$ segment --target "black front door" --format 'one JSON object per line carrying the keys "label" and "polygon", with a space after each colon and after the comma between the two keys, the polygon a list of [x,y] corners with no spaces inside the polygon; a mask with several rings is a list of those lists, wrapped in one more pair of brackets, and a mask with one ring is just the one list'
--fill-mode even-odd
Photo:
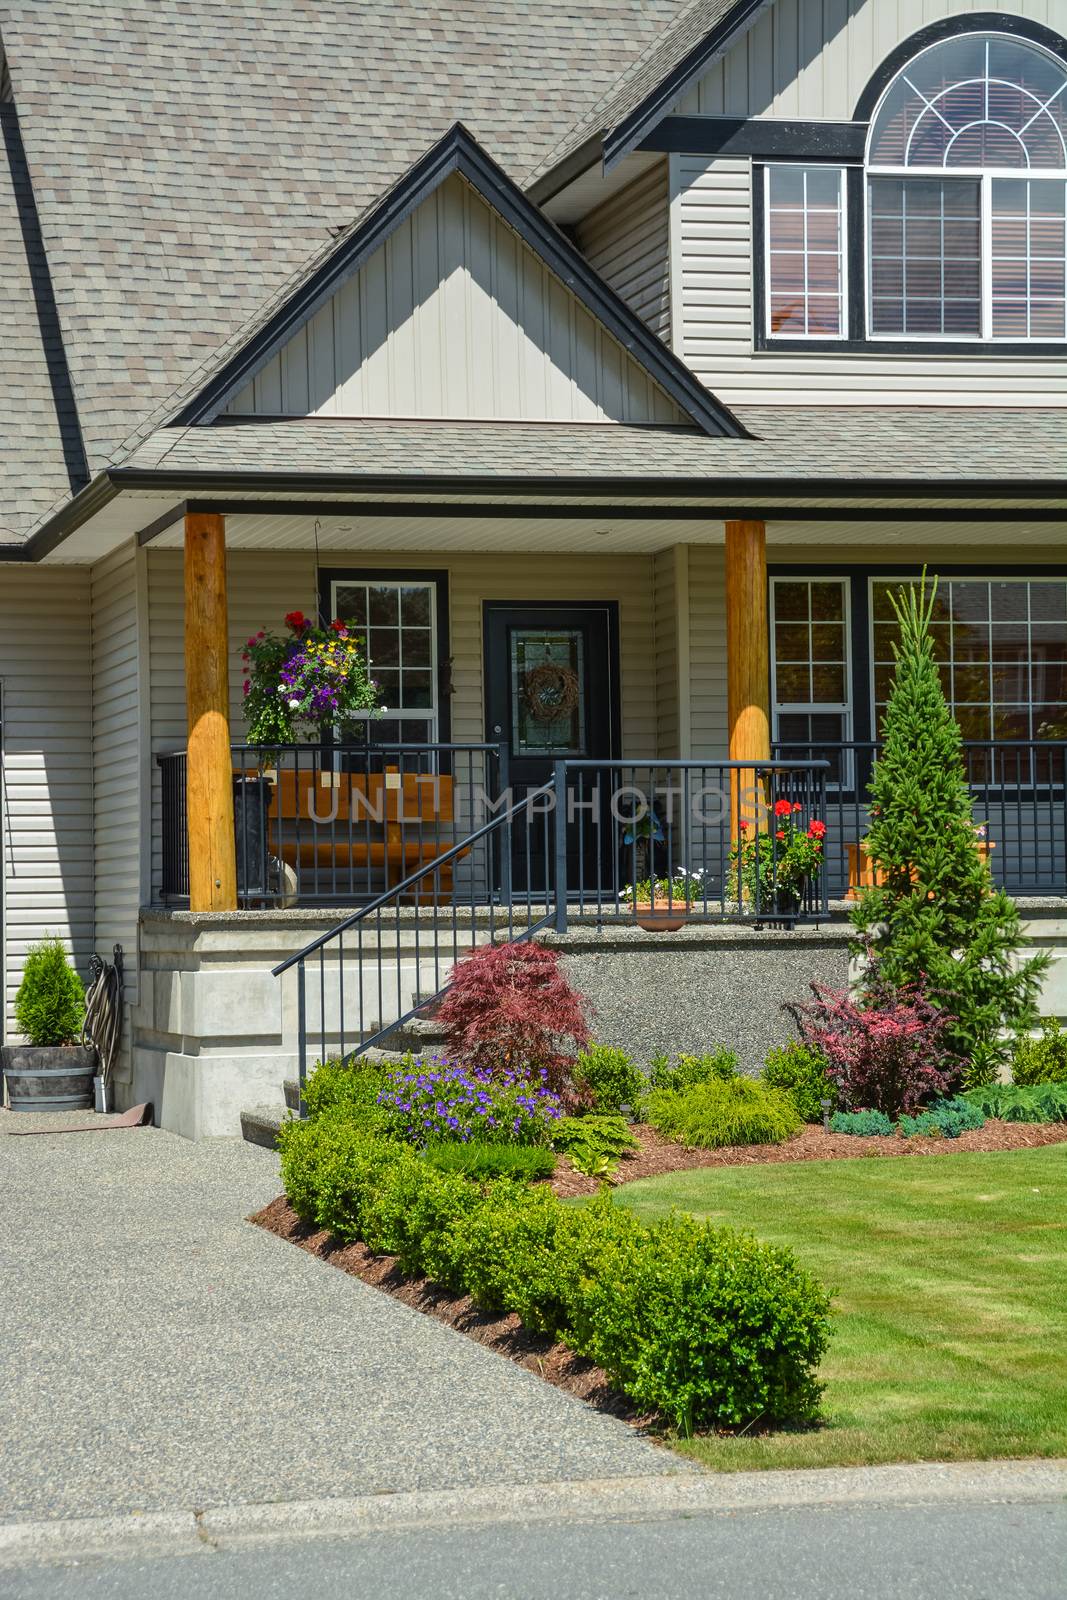
{"label": "black front door", "polygon": [[[504,602],[485,603],[485,666],[487,739],[508,745],[511,785],[517,799],[550,779],[557,759],[610,759],[618,753],[617,608],[614,603],[516,605]],[[590,888],[610,875],[601,856],[609,830],[598,827],[588,808],[582,808],[568,827],[568,889]],[[516,891],[546,887],[546,854],[552,859],[552,818],[546,828],[541,818],[513,831],[512,874]],[[604,773],[600,787],[610,789],[610,774]]]}

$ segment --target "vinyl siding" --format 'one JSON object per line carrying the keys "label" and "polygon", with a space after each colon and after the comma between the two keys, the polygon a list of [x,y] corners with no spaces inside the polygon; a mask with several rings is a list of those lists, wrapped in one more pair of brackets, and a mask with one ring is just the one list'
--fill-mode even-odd
{"label": "vinyl siding", "polygon": [[95,948],[107,960],[118,942],[125,954],[126,1003],[136,1005],[138,982],[138,913],[142,898],[141,863],[142,783],[137,562],[144,559],[131,546],[117,551],[92,569],[90,576],[92,687]]}
{"label": "vinyl siding", "polygon": [[747,159],[681,155],[671,161],[676,200],[672,208],[672,250],[678,260],[681,308],[674,320],[676,350],[701,380],[727,404],[990,404],[1047,404],[1062,401],[1067,392],[1067,356],[978,359],[909,354],[841,355],[753,353],[752,224],[751,166]]}
{"label": "vinyl siding", "polygon": [[577,243],[596,270],[662,339],[670,340],[669,229],[668,163],[666,158],[584,218],[577,228]]}
{"label": "vinyl siding", "polygon": [[857,99],[880,63],[899,43],[924,26],[943,17],[978,12],[998,12],[1026,18],[1063,32],[1064,18],[1062,0],[882,0],[778,0],[723,58],[677,102],[673,110],[683,114],[851,119]]}
{"label": "vinyl siding", "polygon": [[84,976],[93,944],[92,751],[89,602],[89,573],[83,569],[20,570],[9,564],[3,573],[3,606],[0,615],[0,687],[2,691],[3,808],[0,817],[2,845],[5,1032],[12,1032],[11,1007],[28,947],[46,934],[57,934],[67,944]]}
{"label": "vinyl siding", "polygon": [[461,419],[674,422],[678,410],[641,367],[514,232],[462,179],[454,175],[417,209],[257,375],[228,408],[231,414],[419,417]]}
{"label": "vinyl siding", "polygon": [[690,633],[692,754],[694,758],[726,759],[728,752],[726,665],[725,554],[723,545],[690,545],[688,549],[689,573],[689,625]]}
{"label": "vinyl siding", "polygon": [[673,548],[657,553],[653,559],[656,699],[658,710],[658,736],[655,754],[665,759],[679,758],[680,752],[679,620],[676,603],[676,570],[677,550]]}
{"label": "vinyl siding", "polygon": [[[653,556],[571,557],[456,555],[443,561],[427,551],[395,556],[330,553],[330,568],[397,570],[431,567],[448,572],[452,668],[451,737],[454,742],[479,742],[485,739],[482,610],[484,601],[618,601],[619,608],[623,756],[642,757],[657,752],[658,738]],[[286,611],[299,607],[312,614],[317,604],[313,554],[232,552],[228,559],[228,592],[231,647],[231,723],[235,741],[243,735],[240,649],[245,639],[260,627],[281,629]],[[153,754],[184,747],[186,722],[182,630],[182,557],[179,551],[155,551],[148,554],[148,596],[150,627],[151,737]],[[153,784],[153,885],[159,883],[160,788],[157,775]]]}

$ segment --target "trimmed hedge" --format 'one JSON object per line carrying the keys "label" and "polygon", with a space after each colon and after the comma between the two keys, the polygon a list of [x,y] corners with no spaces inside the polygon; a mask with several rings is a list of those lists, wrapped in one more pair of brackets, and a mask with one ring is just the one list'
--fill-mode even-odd
{"label": "trimmed hedge", "polygon": [[800,1117],[808,1124],[820,1124],[823,1119],[822,1100],[829,1100],[829,1110],[832,1114],[837,1108],[837,1086],[827,1075],[827,1059],[817,1047],[795,1040],[784,1046],[772,1049],[767,1056],[761,1075],[762,1081],[770,1087],[785,1090],[793,1102]]}
{"label": "trimmed hedge", "polygon": [[551,1178],[556,1164],[556,1157],[552,1151],[540,1147],[493,1143],[446,1143],[428,1146],[425,1157],[431,1165],[441,1171],[457,1172],[478,1180],[506,1177],[528,1182]]}
{"label": "trimmed hedge", "polygon": [[816,1414],[821,1390],[815,1375],[829,1335],[829,1296],[786,1249],[680,1215],[647,1227],[604,1196],[580,1208],[563,1204],[549,1191],[502,1179],[482,1186],[457,1173],[441,1172],[413,1148],[367,1136],[352,1124],[330,1117],[284,1125],[280,1137],[283,1181],[290,1203],[303,1221],[396,1257],[404,1273],[429,1277],[456,1294],[466,1292],[485,1310],[516,1313],[528,1327],[561,1340],[599,1365],[638,1406],[656,1410],[687,1434],[697,1429],[808,1420]]}

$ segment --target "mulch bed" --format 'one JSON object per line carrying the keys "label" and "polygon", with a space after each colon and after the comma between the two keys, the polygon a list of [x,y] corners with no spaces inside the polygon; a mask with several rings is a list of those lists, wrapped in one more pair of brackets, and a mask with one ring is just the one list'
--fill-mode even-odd
{"label": "mulch bed", "polygon": [[[729,1147],[713,1150],[687,1148],[664,1138],[648,1125],[634,1125],[631,1130],[638,1142],[638,1149],[622,1158],[611,1180],[614,1185],[694,1168],[866,1157],[940,1156],[968,1152],[995,1152],[1037,1147],[1067,1141],[1067,1124],[1036,1125],[989,1120],[982,1129],[967,1132],[954,1139],[922,1137],[860,1137],[831,1133],[818,1126],[808,1126],[782,1145]],[[598,1193],[600,1181],[580,1175],[562,1157],[552,1182],[553,1191],[564,1198]]]}
{"label": "mulch bed", "polygon": [[630,1400],[613,1388],[604,1371],[546,1336],[529,1333],[514,1314],[500,1317],[479,1310],[467,1296],[456,1298],[429,1280],[404,1277],[392,1256],[373,1255],[362,1243],[345,1244],[324,1231],[300,1222],[283,1194],[248,1220],[336,1266],[416,1310],[426,1313],[605,1413],[619,1418],[653,1437],[658,1425],[655,1418],[636,1410]]}

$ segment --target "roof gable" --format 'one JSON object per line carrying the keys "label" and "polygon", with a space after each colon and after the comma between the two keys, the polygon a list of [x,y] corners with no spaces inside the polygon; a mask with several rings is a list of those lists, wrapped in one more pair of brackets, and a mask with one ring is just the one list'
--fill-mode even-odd
{"label": "roof gable", "polygon": [[[568,239],[549,222],[458,123],[355,226],[351,228],[223,362],[171,420],[184,425],[208,422],[226,410],[265,412],[276,392],[281,412],[289,411],[281,381],[292,352],[309,351],[308,338],[330,339],[332,353],[327,365],[339,385],[353,382],[350,399],[341,401],[343,415],[367,404],[367,358],[396,331],[412,345],[424,305],[410,269],[408,300],[382,308],[359,348],[352,340],[352,307],[366,299],[376,272],[386,272],[386,246],[430,233],[435,267],[427,291],[433,310],[429,327],[458,336],[447,302],[450,272],[462,268],[495,320],[508,319],[522,335],[518,349],[531,348],[548,361],[550,398],[535,411],[520,408],[516,414],[558,420],[690,421],[711,434],[742,437],[745,430],[595,272]],[[484,216],[491,212],[492,236],[502,227],[513,244],[515,294],[533,284],[532,303],[506,305],[507,286],[493,282],[492,248],[479,262],[469,227],[460,229],[450,258],[447,235],[451,218],[470,217],[469,193],[485,240]],[[336,390],[313,389],[309,378],[306,393],[295,391],[297,411],[337,411]],[[481,375],[472,371],[471,382],[456,385],[461,415],[488,414],[471,410]],[[395,384],[386,411],[373,406],[369,414],[411,415],[410,400],[395,394]],[[448,406],[440,380],[424,391],[436,399],[428,414],[457,416]],[[471,330],[469,298],[456,304],[469,348]],[[338,328],[350,338],[348,354],[336,360]],[[503,395],[491,400],[488,415],[509,414],[494,407]],[[482,355],[476,348],[466,363],[475,368]],[[509,246],[496,253],[506,260]]]}

